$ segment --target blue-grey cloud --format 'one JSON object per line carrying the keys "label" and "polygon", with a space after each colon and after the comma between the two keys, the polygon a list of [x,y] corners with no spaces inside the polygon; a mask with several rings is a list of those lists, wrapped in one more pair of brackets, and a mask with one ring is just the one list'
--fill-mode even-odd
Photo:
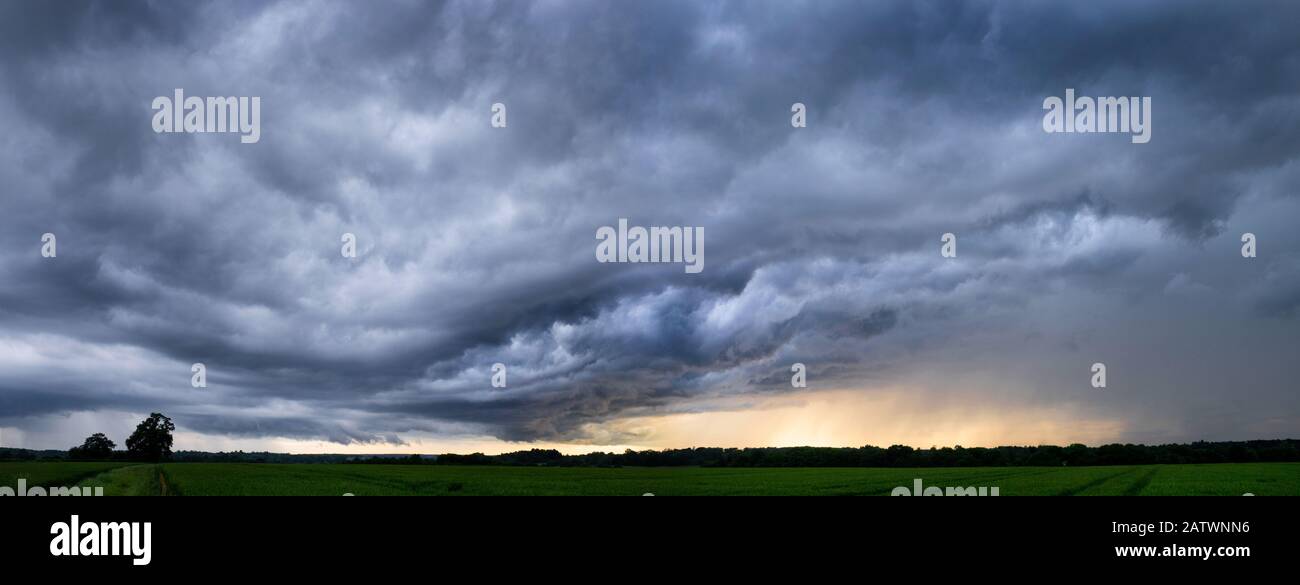
{"label": "blue-grey cloud", "polygon": [[[167,411],[187,430],[230,436],[277,436],[349,442],[400,442],[404,433],[480,433],[510,440],[587,440],[593,424],[682,409],[700,399],[788,392],[789,363],[804,362],[816,387],[863,388],[906,382],[944,402],[1046,404],[1126,421],[1137,438],[1245,438],[1300,429],[1290,349],[1297,340],[1296,185],[1300,183],[1300,45],[1292,29],[1300,6],[1282,1],[1060,4],[1006,2],[383,2],[0,3],[0,281],[0,427],[77,411]],[[1041,103],[1070,87],[1085,95],[1151,96],[1154,106],[1153,140],[1138,146],[1123,136],[1043,133]],[[597,264],[595,230],[622,217],[638,225],[704,226],[707,269],[688,275],[677,265]],[[261,96],[262,136],[255,145],[217,134],[154,134],[149,104],[176,87],[199,96]],[[1073,390],[1090,363],[1111,359],[1131,399],[1081,400]],[[964,388],[962,375],[1003,377],[999,395]],[[1247,230],[1261,237],[1259,258],[1240,258],[1238,236]],[[939,235],[958,234],[959,259],[939,258]],[[210,368],[209,389],[188,386],[194,361]],[[58,235],[58,258],[39,257],[40,235]],[[793,102],[808,104],[808,128],[790,128]],[[339,256],[344,231],[358,235],[359,258]],[[508,105],[508,128],[489,127],[494,102]],[[495,362],[509,365],[508,388],[488,384]],[[1221,376],[1196,377],[1212,346]],[[938,370],[952,373],[943,385],[920,381]]]}

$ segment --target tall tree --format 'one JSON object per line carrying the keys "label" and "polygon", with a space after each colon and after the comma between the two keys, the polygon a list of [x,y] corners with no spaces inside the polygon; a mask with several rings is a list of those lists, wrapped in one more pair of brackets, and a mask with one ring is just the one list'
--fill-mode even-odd
{"label": "tall tree", "polygon": [[172,453],[173,438],[172,433],[175,427],[171,420],[160,413],[152,413],[149,417],[140,423],[132,434],[126,441],[128,451],[132,459],[144,461],[159,461],[169,459]]}

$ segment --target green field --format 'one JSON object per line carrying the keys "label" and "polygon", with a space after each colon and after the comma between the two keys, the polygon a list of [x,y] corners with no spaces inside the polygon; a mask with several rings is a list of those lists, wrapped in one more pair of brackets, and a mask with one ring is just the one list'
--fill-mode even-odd
{"label": "green field", "polygon": [[0,485],[16,489],[19,477],[25,479],[28,486],[72,486],[83,480],[115,468],[131,465],[125,462],[8,462],[0,461]]}
{"label": "green field", "polygon": [[1300,463],[1276,463],[1075,467],[893,468],[588,468],[319,464],[181,463],[150,465],[115,463],[18,463],[0,463],[0,485],[15,487],[18,476],[27,479],[29,485],[62,485],[103,486],[107,495],[413,495],[733,495],[888,495],[894,487],[911,485],[919,477],[926,487],[998,487],[1001,495],[1238,495],[1300,495]]}

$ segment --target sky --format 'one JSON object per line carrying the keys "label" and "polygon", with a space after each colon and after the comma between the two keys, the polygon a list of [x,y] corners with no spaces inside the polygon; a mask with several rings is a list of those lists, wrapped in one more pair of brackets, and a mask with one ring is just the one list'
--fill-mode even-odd
{"label": "sky", "polygon": [[[152,411],[174,419],[177,449],[313,452],[498,452],[544,446],[570,452],[699,446],[1101,444],[1300,437],[1300,36],[1300,3],[1280,1],[1020,2],[968,1],[112,2],[36,2],[0,1],[0,446],[64,449],[99,431],[119,443]],[[230,133],[154,132],[154,100],[182,88],[187,96],[257,96],[261,137],[251,144]],[[1121,133],[1046,133],[1044,100],[1078,94],[1151,98],[1150,141],[1140,145]],[[597,261],[598,229],[628,225],[703,228],[704,267]],[[806,388],[791,384],[794,363],[805,364]],[[1244,233],[1255,235],[1256,257],[1242,256]],[[206,367],[206,387],[191,383],[194,363]],[[1096,363],[1106,365],[1106,387],[1093,387]],[[355,236],[356,257],[343,255],[343,234]],[[495,363],[505,365],[505,387],[492,385]],[[56,235],[55,257],[45,257],[43,235]],[[956,257],[944,256],[944,233],[954,235]],[[805,126],[792,124],[794,103],[803,104]],[[494,104],[505,106],[505,126],[493,125]]]}

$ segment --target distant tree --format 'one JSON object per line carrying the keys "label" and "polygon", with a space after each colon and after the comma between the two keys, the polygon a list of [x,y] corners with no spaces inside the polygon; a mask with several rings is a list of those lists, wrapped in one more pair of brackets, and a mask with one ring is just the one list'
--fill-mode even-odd
{"label": "distant tree", "polygon": [[1061,455],[1063,451],[1060,447],[1052,446],[1041,446],[1033,450],[1025,460],[1023,465],[1036,466],[1060,466],[1063,461]]}
{"label": "distant tree", "polygon": [[1079,443],[1074,443],[1064,448],[1063,453],[1064,464],[1072,466],[1088,465],[1092,463],[1092,451],[1086,446]]}
{"label": "distant tree", "polygon": [[71,448],[68,452],[69,459],[107,459],[112,457],[113,450],[116,446],[114,442],[110,440],[102,433],[96,433],[86,439],[81,446]]}
{"label": "distant tree", "polygon": [[173,438],[172,433],[175,427],[171,420],[160,413],[152,413],[149,417],[140,423],[132,434],[126,441],[126,445],[131,458],[136,460],[147,461],[159,461],[169,459],[172,453]]}
{"label": "distant tree", "polygon": [[309,455],[177,452],[175,459],[193,461],[340,462],[367,464],[420,463],[439,465],[507,465],[516,466],[655,467],[680,466],[720,467],[933,467],[1070,466],[1252,462],[1300,462],[1300,441],[1292,439],[1155,445],[1112,444],[1092,447],[1077,443],[1064,447],[1050,445],[919,449],[904,445],[895,445],[885,448],[868,445],[856,448],[818,447],[698,448],[637,451],[628,449],[621,453],[596,452],[579,455],[565,455],[555,450],[532,449],[496,455],[472,454],[442,454],[431,457]]}
{"label": "distant tree", "polygon": [[885,461],[887,466],[894,467],[916,466],[915,456],[915,451],[912,447],[904,445],[891,445],[886,451]]}

